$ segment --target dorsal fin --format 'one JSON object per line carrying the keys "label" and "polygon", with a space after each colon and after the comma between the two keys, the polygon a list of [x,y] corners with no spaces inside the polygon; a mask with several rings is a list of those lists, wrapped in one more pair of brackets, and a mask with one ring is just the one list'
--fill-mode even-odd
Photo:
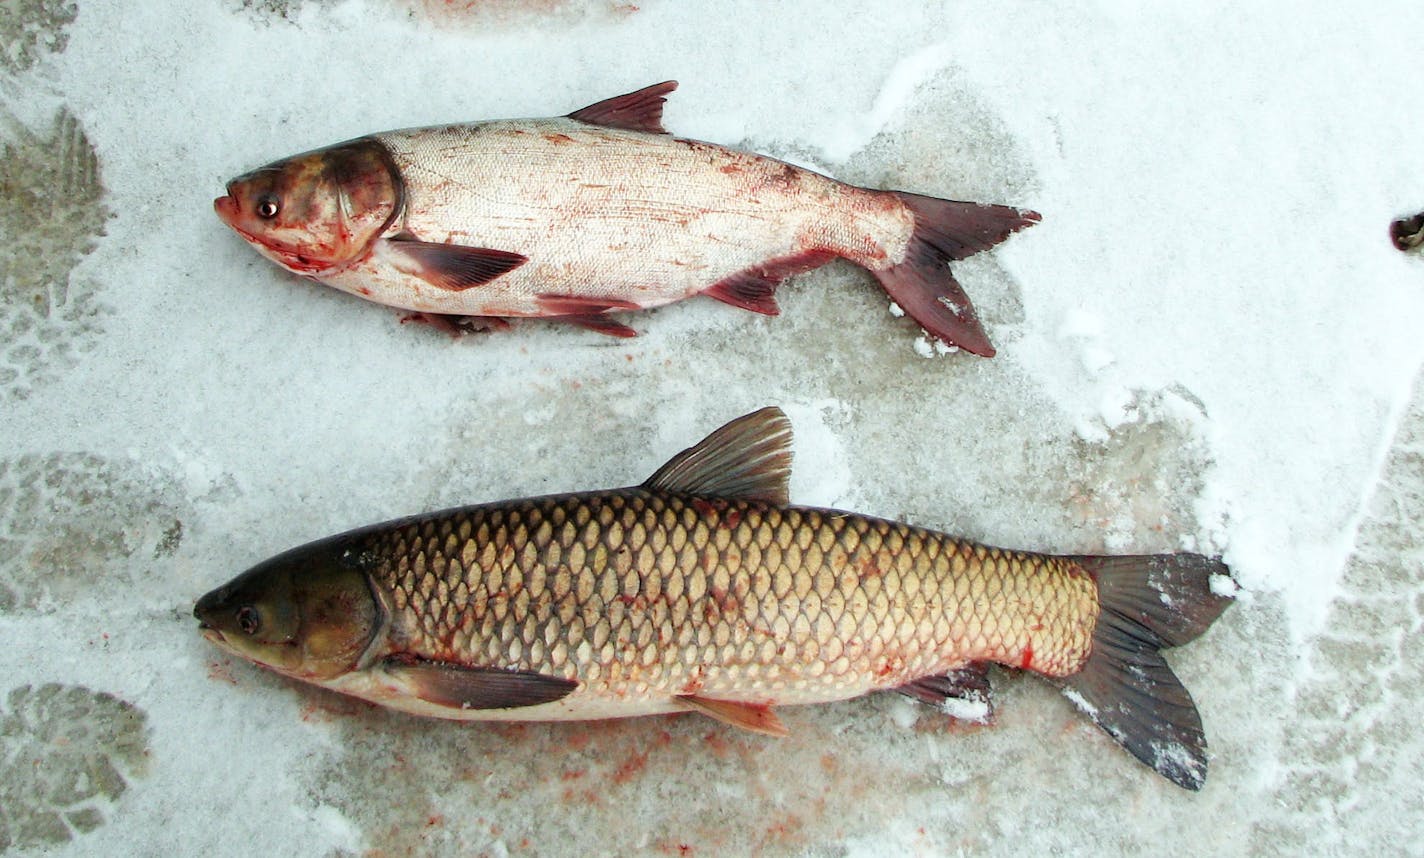
{"label": "dorsal fin", "polygon": [[661,123],[666,96],[677,88],[677,81],[666,81],[637,91],[598,102],[569,114],[569,118],[593,124],[628,130],[659,134],[667,133]]}
{"label": "dorsal fin", "polygon": [[790,421],[778,407],[768,407],[736,419],[719,428],[696,445],[677,454],[647,480],[642,487],[713,498],[758,500],[777,505],[789,504],[788,484],[790,472],[792,431]]}

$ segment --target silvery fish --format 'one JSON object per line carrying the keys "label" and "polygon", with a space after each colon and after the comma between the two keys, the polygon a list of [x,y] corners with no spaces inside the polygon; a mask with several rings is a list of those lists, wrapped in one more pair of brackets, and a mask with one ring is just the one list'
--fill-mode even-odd
{"label": "silvery fish", "polygon": [[278,161],[232,180],[214,206],[220,218],[261,253],[288,270],[349,293],[405,310],[448,331],[500,324],[508,317],[552,317],[620,337],[635,333],[608,313],[654,307],[701,294],[756,312],[777,315],[776,288],[786,278],[841,257],[872,272],[897,304],[934,337],[979,355],[992,356],[994,349],[947,264],[993,246],[1040,217],[1031,211],[854,187],[772,158],[666,134],[661,124],[664,99],[677,85],[670,81],[583,108],[565,117],[477,122],[375,134]]}
{"label": "silvery fish", "polygon": [[785,734],[775,706],[841,700],[891,689],[954,712],[987,708],[991,662],[1039,674],[1058,684],[1091,718],[1140,760],[1184,788],[1198,789],[1206,778],[1206,744],[1195,704],[1158,651],[1197,638],[1229,604],[1230,574],[1221,562],[1193,554],[1109,557],[1048,555],[991,548],[904,524],[845,512],[788,505],[791,427],[780,409],[768,408],[735,420],[675,457],[639,486],[463,507],[375,525],[299,547],[257,566],[200,599],[194,610],[205,636],[219,647],[290,677],[407,712],[449,719],[568,720],[694,711],[760,733]]}

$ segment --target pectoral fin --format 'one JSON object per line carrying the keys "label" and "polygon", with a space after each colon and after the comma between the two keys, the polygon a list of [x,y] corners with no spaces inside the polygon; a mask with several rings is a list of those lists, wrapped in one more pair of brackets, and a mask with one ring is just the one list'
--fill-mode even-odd
{"label": "pectoral fin", "polygon": [[426,242],[408,238],[393,237],[387,240],[387,246],[396,256],[395,265],[401,270],[414,275],[439,288],[450,291],[461,291],[487,283],[527,262],[528,258],[520,254],[495,249],[472,247],[462,245]]}
{"label": "pectoral fin", "polygon": [[677,699],[688,705],[694,710],[727,724],[756,733],[778,737],[784,737],[789,733],[769,705],[710,699],[692,695],[679,695]]}
{"label": "pectoral fin", "polygon": [[566,696],[578,687],[578,682],[528,671],[518,671],[493,668],[468,667],[441,662],[419,661],[411,663],[387,661],[383,670],[419,698],[435,705],[464,710],[501,709],[525,707],[556,701]]}

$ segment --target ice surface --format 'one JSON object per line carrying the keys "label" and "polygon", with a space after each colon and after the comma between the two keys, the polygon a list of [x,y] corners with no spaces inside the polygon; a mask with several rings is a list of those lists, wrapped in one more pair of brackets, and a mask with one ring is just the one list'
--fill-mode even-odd
{"label": "ice surface", "polygon": [[[232,0],[217,4],[32,0],[0,15],[0,851],[53,848],[60,854],[588,854],[645,848],[673,854],[1156,853],[1167,843],[1197,854],[1385,853],[1420,837],[1424,627],[1424,394],[1413,387],[1424,352],[1424,260],[1390,246],[1389,220],[1424,208],[1423,121],[1400,97],[1418,74],[1424,24],[1411,3],[1377,3],[1368,16],[1320,4],[1050,7],[1040,3],[830,3],[355,0]],[[1246,590],[1208,635],[1168,657],[1202,709],[1213,760],[1205,790],[1189,796],[1129,759],[1045,683],[996,672],[994,727],[969,726],[891,695],[782,713],[792,736],[775,742],[690,716],[580,725],[462,725],[416,720],[299,687],[219,654],[196,634],[192,600],[245,567],[300,541],[391,516],[451,504],[636,482],[725,419],[775,402],[797,426],[795,500],[896,517],[1001,545],[1070,552],[1223,551]],[[209,208],[227,178],[277,157],[378,129],[470,118],[560,113],[667,77],[681,80],[665,121],[676,133],[756,148],[860,184],[1036,208],[1044,223],[955,268],[1001,354],[991,362],[934,348],[863,273],[839,263],[789,282],[774,320],[699,299],[626,319],[643,334],[628,342],[538,323],[460,342],[396,323],[394,313],[284,275],[227,232]]]}

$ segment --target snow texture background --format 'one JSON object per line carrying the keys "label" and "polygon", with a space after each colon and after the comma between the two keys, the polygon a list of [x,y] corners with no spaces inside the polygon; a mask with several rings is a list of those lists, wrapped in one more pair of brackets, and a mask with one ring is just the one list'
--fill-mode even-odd
{"label": "snow texture background", "polygon": [[[1332,4],[908,3],[337,0],[11,0],[0,6],[0,822],[0,853],[306,855],[685,853],[853,854],[1278,854],[1410,851],[1424,832],[1424,690],[1424,389],[1424,261],[1389,246],[1388,221],[1424,209],[1423,120],[1410,95],[1424,73],[1424,19],[1405,1],[1348,12]],[[1223,552],[1247,591],[1207,636],[1170,656],[1203,712],[1213,756],[1206,789],[1189,795],[1130,760],[1043,682],[996,672],[997,726],[968,728],[892,695],[784,712],[792,737],[774,742],[691,716],[584,724],[479,726],[415,720],[300,687],[219,654],[197,635],[192,600],[252,564],[292,545],[361,524],[439,506],[639,482],[670,455],[732,417],[774,402],[798,428],[795,500],[908,520],[998,545],[1071,552]],[[626,319],[644,334],[628,342],[541,322],[459,342],[396,322],[396,313],[284,275],[224,229],[209,208],[227,178],[278,157],[376,130],[465,119],[557,114],[670,77],[682,81],[665,118],[675,133],[759,150],[859,184],[1037,208],[1045,222],[956,268],[1001,353],[989,361],[933,349],[864,273],[839,263],[789,282],[774,320],[699,299]]]}

